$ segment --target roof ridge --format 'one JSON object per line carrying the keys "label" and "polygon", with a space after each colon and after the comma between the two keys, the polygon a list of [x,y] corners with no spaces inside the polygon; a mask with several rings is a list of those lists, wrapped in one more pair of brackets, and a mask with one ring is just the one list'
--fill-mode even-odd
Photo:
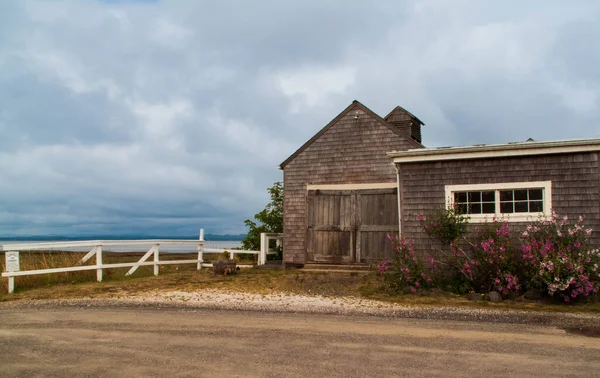
{"label": "roof ridge", "polygon": [[341,112],[324,127],[320,130],[285,160],[279,165],[280,169],[284,169],[286,165],[307,148],[339,120],[351,110],[356,107],[360,108],[396,134],[404,138],[407,142],[412,144],[417,148],[425,148],[422,144],[411,138],[406,138],[406,135],[363,104],[355,99],[352,103]]}

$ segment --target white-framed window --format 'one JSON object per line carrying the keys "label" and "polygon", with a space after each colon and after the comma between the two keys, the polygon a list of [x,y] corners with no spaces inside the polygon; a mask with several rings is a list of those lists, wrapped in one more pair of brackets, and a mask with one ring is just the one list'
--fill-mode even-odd
{"label": "white-framed window", "polygon": [[539,181],[537,182],[501,183],[491,184],[453,185],[445,185],[446,206],[455,208],[460,212],[469,216],[471,222],[479,222],[490,221],[494,218],[512,221],[527,221],[550,217],[552,205],[551,200],[551,181]]}

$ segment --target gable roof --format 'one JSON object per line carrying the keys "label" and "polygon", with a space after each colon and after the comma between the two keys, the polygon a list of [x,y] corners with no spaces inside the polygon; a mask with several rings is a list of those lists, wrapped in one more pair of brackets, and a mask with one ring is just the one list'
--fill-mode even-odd
{"label": "gable roof", "polygon": [[400,114],[407,115],[413,118],[421,124],[419,125],[425,125],[420,119],[407,110],[401,107],[401,106],[397,106],[388,113],[384,118],[387,122],[392,115],[400,113]]}
{"label": "gable roof", "polygon": [[311,138],[297,150],[284,161],[280,165],[280,169],[284,169],[286,165],[290,162],[307,148],[349,112],[355,109],[360,109],[396,134],[402,137],[409,143],[413,144],[417,148],[425,148],[422,144],[412,139],[406,137],[406,135],[358,101],[354,100],[350,105]]}

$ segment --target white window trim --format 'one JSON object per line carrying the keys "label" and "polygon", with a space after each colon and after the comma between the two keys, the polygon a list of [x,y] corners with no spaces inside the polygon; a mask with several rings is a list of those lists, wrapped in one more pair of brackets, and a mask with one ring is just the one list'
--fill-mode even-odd
{"label": "white window trim", "polygon": [[[496,214],[469,214],[469,223],[478,223],[491,222],[493,218],[510,222],[522,222],[540,220],[547,220],[551,218],[552,198],[552,181],[537,181],[535,182],[500,183],[492,184],[478,184],[456,185],[445,185],[446,208],[452,208],[454,205],[454,192],[470,191],[495,191]],[[512,189],[544,189],[543,199],[544,203],[544,212],[528,213],[514,213],[506,214],[500,213],[499,198],[499,190],[510,190]]]}

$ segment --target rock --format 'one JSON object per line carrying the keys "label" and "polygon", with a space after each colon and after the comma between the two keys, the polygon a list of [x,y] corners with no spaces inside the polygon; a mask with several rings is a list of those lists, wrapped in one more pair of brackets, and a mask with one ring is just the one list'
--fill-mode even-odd
{"label": "rock", "polygon": [[524,298],[529,300],[533,300],[536,301],[542,299],[543,295],[543,293],[539,290],[535,289],[531,289],[524,293]]}
{"label": "rock", "polygon": [[467,299],[474,301],[481,301],[484,299],[484,295],[479,293],[476,293],[472,292],[467,295]]}
{"label": "rock", "polygon": [[502,299],[502,295],[499,292],[495,291],[491,291],[493,292],[489,292],[487,296],[488,296],[488,300],[491,302],[501,302],[503,298]]}
{"label": "rock", "polygon": [[447,296],[448,294],[448,293],[441,289],[437,288],[433,288],[432,290],[431,288],[431,295],[433,296],[440,297]]}
{"label": "rock", "polygon": [[235,274],[237,271],[236,266],[236,262],[233,260],[219,260],[213,262],[213,273],[216,275],[222,275]]}
{"label": "rock", "polygon": [[407,294],[411,294],[413,293],[413,289],[415,288],[407,286],[403,288],[402,287],[401,293],[407,295]]}
{"label": "rock", "polygon": [[517,302],[528,302],[528,300],[523,296],[525,295],[520,295],[522,296],[518,296],[515,300]]}

